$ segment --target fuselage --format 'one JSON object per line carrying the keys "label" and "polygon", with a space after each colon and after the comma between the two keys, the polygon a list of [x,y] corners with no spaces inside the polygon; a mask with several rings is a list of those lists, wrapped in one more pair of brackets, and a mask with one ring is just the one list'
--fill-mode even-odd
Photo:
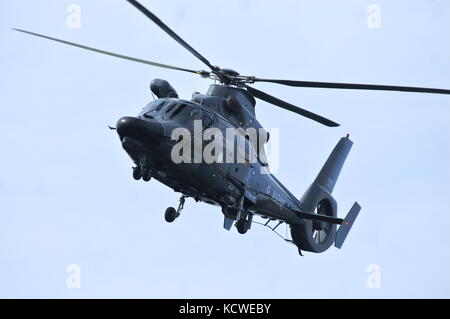
{"label": "fuselage", "polygon": [[[244,199],[248,210],[253,213],[272,218],[288,221],[296,218],[291,212],[301,210],[301,203],[270,173],[266,162],[260,159],[258,151],[255,160],[249,161],[246,157],[240,162],[237,154],[232,162],[225,161],[208,163],[203,160],[195,162],[193,157],[185,162],[175,163],[173,159],[173,148],[178,142],[177,137],[172,135],[174,130],[182,128],[191,133],[192,143],[194,148],[194,119],[200,120],[203,124],[202,131],[213,126],[225,135],[230,131],[236,128],[233,123],[207,106],[195,102],[173,98],[162,98],[148,104],[136,117],[122,117],[117,124],[117,130],[123,146],[136,165],[142,164],[143,159],[151,169],[152,177],[173,189],[197,200],[224,207],[231,207],[239,205],[240,201]],[[243,143],[233,142],[235,154],[240,153],[239,147],[245,148],[241,153],[245,157],[254,145],[245,138]],[[205,140],[201,146],[206,146]]]}

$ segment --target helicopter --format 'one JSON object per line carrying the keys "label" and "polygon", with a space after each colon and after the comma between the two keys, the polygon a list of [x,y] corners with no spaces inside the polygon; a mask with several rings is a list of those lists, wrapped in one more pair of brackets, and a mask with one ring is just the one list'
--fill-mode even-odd
{"label": "helicopter", "polygon": [[[189,100],[179,98],[177,91],[164,79],[153,79],[149,87],[157,98],[142,109],[137,116],[126,116],[119,119],[115,127],[109,127],[117,132],[121,145],[134,164],[132,175],[135,180],[149,181],[153,178],[181,194],[178,208],[168,207],[164,214],[166,222],[173,222],[179,217],[187,198],[221,207],[224,218],[223,227],[229,231],[234,224],[239,233],[244,234],[251,228],[255,214],[267,220],[263,225],[274,231],[284,222],[290,229],[291,238],[282,238],[296,246],[301,256],[303,251],[321,253],[333,246],[341,249],[362,207],[356,201],[343,219],[337,216],[337,202],[332,195],[337,180],[353,144],[348,135],[339,140],[315,179],[300,199],[294,196],[270,171],[264,152],[265,145],[271,136],[258,121],[255,112],[256,98],[281,108],[295,113],[329,127],[335,127],[340,125],[327,118],[287,102],[251,86],[259,81],[295,87],[339,89],[396,91],[421,93],[450,94],[450,90],[431,88],[366,84],[321,82],[269,79],[243,75],[229,68],[222,68],[214,65],[186,42],[149,10],[136,0],[126,0],[205,65],[208,70],[194,70],[132,57],[98,49],[21,29],[13,30],[102,54],[143,64],[190,73],[214,80],[205,94],[195,92]],[[229,154],[228,149],[216,148],[214,154],[215,161],[195,160],[196,155],[201,154],[210,144],[218,145],[228,131],[233,131],[231,140],[227,137],[227,146],[231,145],[231,160],[224,160],[217,155]],[[181,161],[174,161],[174,154],[181,156],[177,149],[183,141],[187,147],[182,149]],[[207,131],[215,128],[215,133],[209,136],[209,144],[204,138]],[[180,128],[186,135],[175,133]],[[249,137],[251,129],[255,132],[255,136]],[[202,140],[194,141],[199,133]],[[272,228],[271,222],[277,223]]]}

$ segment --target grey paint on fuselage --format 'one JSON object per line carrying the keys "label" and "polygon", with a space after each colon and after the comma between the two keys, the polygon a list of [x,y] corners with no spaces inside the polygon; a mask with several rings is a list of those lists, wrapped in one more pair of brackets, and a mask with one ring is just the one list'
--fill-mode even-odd
{"label": "grey paint on fuselage", "polygon": [[[254,213],[283,220],[291,219],[283,207],[286,206],[293,210],[301,210],[300,203],[271,173],[262,174],[268,171],[268,167],[264,167],[260,162],[246,164],[242,163],[219,163],[209,164],[203,163],[197,164],[193,163],[177,164],[173,163],[170,154],[172,148],[176,142],[170,139],[173,128],[182,127],[192,130],[191,121],[177,121],[183,116],[172,118],[170,117],[181,105],[185,105],[183,112],[187,113],[197,110],[214,118],[214,126],[222,130],[235,127],[231,122],[221,115],[216,113],[207,106],[190,101],[170,98],[162,98],[148,104],[137,116],[144,120],[152,120],[145,117],[148,113],[164,127],[164,137],[158,145],[147,145],[149,153],[153,159],[157,168],[153,175],[157,180],[178,191],[212,204],[223,206],[225,196],[232,196],[237,201],[244,193],[248,194],[248,199],[253,205],[248,209]],[[163,112],[170,103],[176,104],[168,113]],[[244,175],[233,174],[236,168],[240,171],[246,171]],[[161,109],[155,113],[151,111],[162,104]]]}

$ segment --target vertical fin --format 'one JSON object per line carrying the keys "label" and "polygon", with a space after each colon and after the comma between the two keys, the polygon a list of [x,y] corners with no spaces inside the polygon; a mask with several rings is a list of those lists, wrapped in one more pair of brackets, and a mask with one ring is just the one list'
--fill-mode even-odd
{"label": "vertical fin", "polygon": [[361,208],[359,204],[355,202],[347,215],[343,221],[342,221],[341,225],[337,231],[336,236],[335,243],[335,247],[339,248],[339,250],[342,246],[357,217],[359,213]]}
{"label": "vertical fin", "polygon": [[315,180],[314,183],[322,186],[331,194],[333,190],[342,168],[347,157],[353,144],[348,135],[345,137],[341,138],[337,145],[335,147],[322,168]]}

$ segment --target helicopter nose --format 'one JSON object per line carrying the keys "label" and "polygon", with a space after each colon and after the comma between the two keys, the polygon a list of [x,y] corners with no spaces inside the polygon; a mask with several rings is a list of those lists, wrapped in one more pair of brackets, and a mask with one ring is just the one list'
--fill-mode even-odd
{"label": "helicopter nose", "polygon": [[163,135],[164,131],[162,125],[156,121],[146,120],[134,117],[123,117],[118,120],[116,125],[117,133],[122,141],[125,137],[131,137],[136,139],[144,143],[154,144],[158,142]]}

